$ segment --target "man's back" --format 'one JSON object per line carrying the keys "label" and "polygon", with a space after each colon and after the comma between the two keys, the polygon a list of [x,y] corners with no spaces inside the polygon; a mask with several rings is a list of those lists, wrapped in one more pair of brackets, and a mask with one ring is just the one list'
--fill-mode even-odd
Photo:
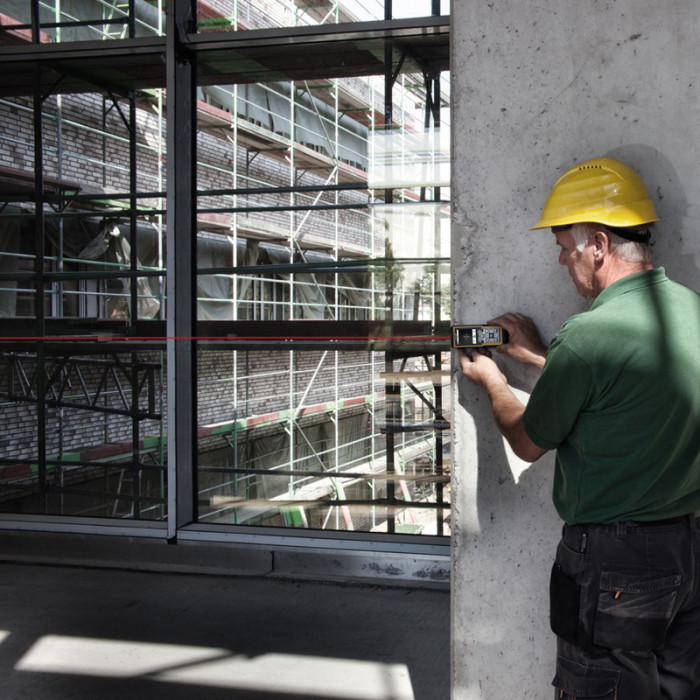
{"label": "man's back", "polygon": [[563,519],[568,522],[613,522],[621,520],[659,520],[700,509],[700,295],[667,279],[662,268],[627,276],[602,292],[587,313],[575,316],[566,323],[551,346],[543,373],[524,416],[528,431],[540,444],[559,449],[553,499]]}

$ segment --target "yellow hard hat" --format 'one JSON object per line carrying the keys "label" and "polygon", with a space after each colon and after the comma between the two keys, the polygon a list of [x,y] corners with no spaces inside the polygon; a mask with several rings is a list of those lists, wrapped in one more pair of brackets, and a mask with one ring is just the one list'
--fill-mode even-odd
{"label": "yellow hard hat", "polygon": [[557,180],[546,202],[539,222],[531,230],[588,222],[623,228],[636,226],[657,221],[658,217],[642,180],[633,170],[623,163],[611,158],[604,157],[589,160],[573,167]]}

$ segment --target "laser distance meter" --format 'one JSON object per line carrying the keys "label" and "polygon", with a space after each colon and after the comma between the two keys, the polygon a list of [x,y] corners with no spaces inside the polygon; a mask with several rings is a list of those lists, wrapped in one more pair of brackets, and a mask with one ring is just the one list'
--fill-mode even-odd
{"label": "laser distance meter", "polygon": [[479,325],[457,325],[452,327],[452,347],[457,348],[470,348],[491,347],[500,345],[508,342],[508,332],[503,328],[499,326]]}

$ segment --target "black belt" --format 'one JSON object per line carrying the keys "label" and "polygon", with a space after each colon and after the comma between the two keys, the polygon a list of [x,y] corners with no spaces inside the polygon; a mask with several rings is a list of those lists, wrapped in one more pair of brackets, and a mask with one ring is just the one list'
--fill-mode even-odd
{"label": "black belt", "polygon": [[624,521],[628,527],[661,526],[677,524],[687,522],[689,519],[697,517],[695,512],[690,514],[664,519],[648,521]]}
{"label": "black belt", "polygon": [[613,527],[617,526],[634,527],[648,527],[672,525],[686,523],[692,523],[697,519],[700,523],[700,510],[696,512],[670,518],[656,520],[640,521],[635,521],[631,520],[608,523],[577,523],[576,525],[580,527]]}

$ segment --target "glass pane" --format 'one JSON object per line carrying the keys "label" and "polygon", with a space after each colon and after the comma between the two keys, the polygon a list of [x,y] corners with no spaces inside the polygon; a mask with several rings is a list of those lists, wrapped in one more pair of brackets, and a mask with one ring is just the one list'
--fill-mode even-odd
{"label": "glass pane", "polygon": [[[403,375],[411,381],[391,390],[387,386],[387,356],[383,353],[361,352],[244,352],[200,351],[199,356],[199,485],[200,521],[208,523],[413,534],[449,534],[449,450],[446,438],[450,415],[447,373],[429,372],[424,358],[416,358],[407,365],[398,360],[389,381]],[[436,417],[434,405],[442,406]],[[392,454],[386,453],[390,441]]]}
{"label": "glass pane", "polygon": [[[0,512],[145,520],[166,520],[166,480],[164,407],[165,365],[164,343],[127,343],[138,323],[144,336],[148,323],[164,317],[163,212],[163,116],[158,93],[140,95],[139,101],[96,92],[45,95],[36,111],[31,97],[4,93],[0,101],[0,118],[5,127],[0,134],[0,298],[0,421],[11,428],[0,439]],[[41,159],[41,179],[35,171],[36,155]],[[37,181],[41,181],[41,206],[37,206]]]}
{"label": "glass pane", "polygon": [[428,89],[418,80],[403,76],[395,88],[394,129],[383,128],[384,82],[379,78],[200,87],[198,154],[197,316],[214,330],[198,348],[198,520],[209,524],[433,535],[449,535],[449,430],[450,412],[448,355],[436,340],[436,329],[449,318],[449,123],[442,118],[438,127],[416,96]]}
{"label": "glass pane", "polygon": [[[110,40],[152,35],[165,31],[165,0],[135,0],[133,14],[129,10],[129,3],[122,0],[39,0],[37,4],[38,12],[37,20],[40,43]],[[33,39],[31,2],[27,0],[3,0],[2,13],[11,21],[2,23],[15,39],[24,41]]]}
{"label": "glass pane", "polygon": [[[45,353],[2,351],[0,370],[0,389],[3,424],[13,426],[12,433],[5,438],[0,463],[0,512],[156,520],[166,517],[165,444],[163,429],[163,354],[158,352],[97,355],[77,354],[75,342]],[[46,400],[40,405],[42,390]]]}
{"label": "glass pane", "polygon": [[[126,0],[39,0],[37,12],[41,43],[113,40],[165,33],[167,0],[134,0],[132,13]],[[210,0],[198,5],[197,28],[199,32],[234,31],[385,20],[385,0],[267,0],[263,3],[256,0]],[[449,14],[449,0],[392,0],[392,19],[400,19]],[[16,37],[25,39],[32,36],[32,16],[30,0],[3,0],[3,13],[12,20],[7,27]]]}
{"label": "glass pane", "polygon": [[[231,3],[214,0],[209,0],[209,9],[205,12],[200,11],[198,22],[198,31],[229,31],[281,27],[310,26],[321,24],[333,24],[355,22],[368,22],[386,19],[385,0],[267,0],[263,3],[252,0],[238,0],[231,9]],[[449,14],[449,0],[390,0],[387,4],[391,5],[391,19],[399,19]]]}
{"label": "glass pane", "polygon": [[[363,75],[384,70],[384,38],[344,45],[367,62],[356,77],[307,76],[296,82],[270,62],[261,79],[251,55],[231,49],[200,55],[196,108],[197,138],[196,205],[195,337],[198,383],[178,390],[197,392],[197,437],[195,465],[198,503],[195,519],[206,523],[439,535],[449,534],[449,400],[445,326],[449,317],[449,165],[448,78],[426,80],[411,56],[393,46],[391,104],[383,75]],[[36,115],[28,81],[8,81],[0,101],[0,156],[0,309],[9,329],[1,344],[0,417],[21,428],[0,446],[0,511],[136,519],[166,519],[165,331],[165,131],[164,68],[158,51],[153,88],[143,87],[142,67],[107,49],[104,64],[42,65],[42,99]],[[165,0],[138,0],[131,5],[117,0],[39,0],[39,36],[32,35],[31,3],[7,0],[2,12],[17,22],[9,31],[15,42],[113,41],[164,33]],[[383,2],[211,1],[199,4],[199,31],[249,30],[383,20]],[[393,3],[393,17],[435,13],[435,2]],[[133,94],[98,86],[108,73],[138,88]],[[41,157],[42,206],[35,195],[35,145]],[[239,84],[211,84],[213,74],[241,80]],[[302,51],[295,68],[310,60]],[[189,290],[190,279],[175,281]]]}
{"label": "glass pane", "polygon": [[42,102],[42,155],[44,208],[36,211],[33,169],[21,155],[33,147],[34,111],[29,97],[0,98],[0,114],[9,128],[0,134],[0,149],[12,165],[0,169],[4,206],[0,212],[0,272],[19,274],[17,280],[0,279],[0,316],[36,317],[34,286],[28,275],[35,271],[37,252],[35,230],[43,229],[44,314],[46,318],[131,319],[135,311],[141,319],[164,318],[163,176],[161,168],[164,147],[162,102],[159,93],[140,105],[150,107],[135,113],[140,128],[136,130],[134,155],[138,190],[131,195],[130,117],[128,100],[113,100],[95,92],[50,96]]}

